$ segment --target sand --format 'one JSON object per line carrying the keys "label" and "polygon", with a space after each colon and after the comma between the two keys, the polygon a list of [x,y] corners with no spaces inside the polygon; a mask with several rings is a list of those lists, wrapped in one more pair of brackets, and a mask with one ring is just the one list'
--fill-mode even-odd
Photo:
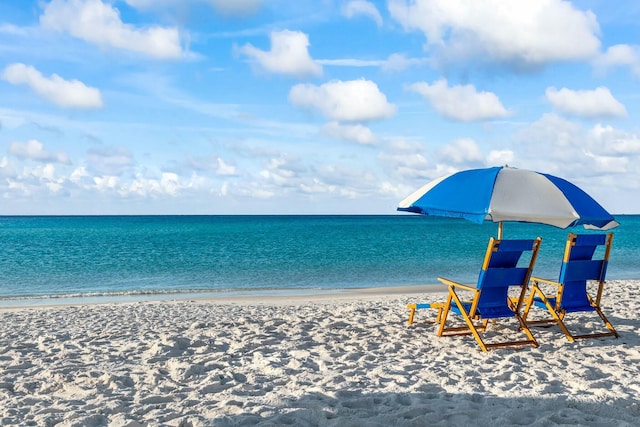
{"label": "sand", "polygon": [[[405,290],[392,292],[370,291],[318,296],[240,298],[8,308],[0,309],[0,425],[85,426],[234,426],[239,425],[284,426],[438,426],[461,425],[490,426],[516,425],[535,426],[628,426],[640,424],[640,359],[640,281],[610,281],[605,291],[602,306],[621,336],[568,342],[557,327],[532,329],[541,346],[499,349],[483,353],[471,337],[436,337],[432,310],[419,311],[415,325],[408,327],[406,303],[443,300],[444,292],[427,293]],[[600,327],[593,315],[577,314],[566,324],[584,332],[582,325]],[[492,327],[495,333],[508,333],[500,322]]]}

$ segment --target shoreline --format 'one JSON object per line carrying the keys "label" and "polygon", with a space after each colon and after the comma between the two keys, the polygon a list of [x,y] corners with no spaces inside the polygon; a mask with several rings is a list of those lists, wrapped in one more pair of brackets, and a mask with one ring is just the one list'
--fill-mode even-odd
{"label": "shoreline", "polygon": [[330,301],[346,300],[354,298],[372,298],[380,296],[415,295],[436,292],[446,291],[446,286],[439,284],[419,285],[361,288],[319,289],[293,289],[287,288],[263,290],[256,289],[248,290],[209,291],[195,292],[159,292],[110,295],[25,297],[0,299],[0,312],[6,310],[46,307],[88,305],[120,304],[146,302],[200,301],[236,303],[247,303],[258,300],[269,303],[275,303],[287,301],[299,302]]}

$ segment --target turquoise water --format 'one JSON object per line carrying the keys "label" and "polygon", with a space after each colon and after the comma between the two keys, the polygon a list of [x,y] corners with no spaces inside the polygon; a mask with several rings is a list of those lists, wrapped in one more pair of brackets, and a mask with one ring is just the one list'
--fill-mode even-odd
{"label": "turquoise water", "polygon": [[[176,292],[220,292],[241,291],[256,292],[288,290],[305,291],[435,284],[439,275],[467,282],[475,282],[489,237],[496,234],[497,225],[490,223],[479,225],[462,220],[435,218],[409,214],[382,216],[88,216],[52,217],[0,217],[0,299],[6,301],[25,298],[48,297],[170,294]],[[640,279],[640,215],[615,217],[622,225],[616,229],[609,273],[609,279]],[[544,237],[535,272],[538,276],[557,277],[567,231],[540,225],[505,223],[504,238],[521,238]],[[585,232],[580,228],[572,231]]]}

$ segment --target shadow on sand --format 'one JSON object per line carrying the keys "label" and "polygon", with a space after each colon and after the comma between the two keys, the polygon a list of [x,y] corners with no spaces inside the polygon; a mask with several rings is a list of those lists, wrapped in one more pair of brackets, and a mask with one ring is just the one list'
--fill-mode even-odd
{"label": "shadow on sand", "polygon": [[361,426],[464,426],[468,425],[493,427],[502,426],[636,426],[640,410],[640,403],[629,400],[620,400],[597,403],[579,401],[579,396],[546,398],[542,397],[515,398],[486,397],[476,394],[453,394],[444,392],[440,387],[434,386],[422,392],[402,393],[367,393],[360,391],[340,391],[331,396],[320,393],[310,393],[298,399],[283,401],[278,406],[268,410],[264,407],[258,412],[240,413],[215,419],[213,426],[334,426],[338,427]]}

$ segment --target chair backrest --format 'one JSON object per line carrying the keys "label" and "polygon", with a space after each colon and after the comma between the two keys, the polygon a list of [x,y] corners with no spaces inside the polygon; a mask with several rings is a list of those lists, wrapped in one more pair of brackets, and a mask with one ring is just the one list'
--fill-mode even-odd
{"label": "chair backrest", "polygon": [[[535,239],[507,240],[500,240],[490,239],[483,265],[478,278],[477,287],[481,292],[478,302],[478,308],[487,307],[501,307],[508,310],[508,295],[510,287],[516,286],[524,288],[528,284],[537,256],[541,241],[539,237]],[[525,262],[523,266],[519,266],[519,262],[523,254],[530,252],[530,257],[528,263]],[[505,315],[510,314],[504,310]]]}
{"label": "chair backrest", "polygon": [[[558,282],[564,285],[560,296],[559,307],[565,309],[576,309],[590,306],[587,294],[587,281],[596,281],[602,284],[605,280],[613,237],[613,233],[603,234],[578,234],[570,233],[567,240],[563,261]],[[597,251],[598,247],[603,247],[603,251]]]}

